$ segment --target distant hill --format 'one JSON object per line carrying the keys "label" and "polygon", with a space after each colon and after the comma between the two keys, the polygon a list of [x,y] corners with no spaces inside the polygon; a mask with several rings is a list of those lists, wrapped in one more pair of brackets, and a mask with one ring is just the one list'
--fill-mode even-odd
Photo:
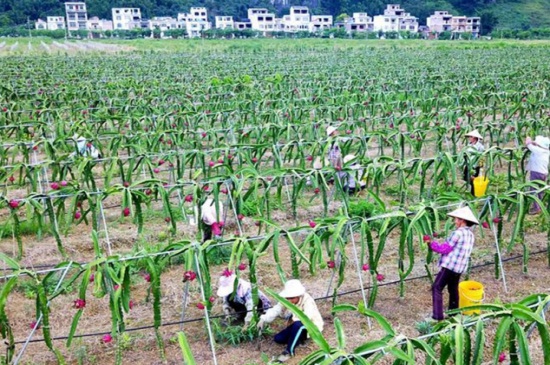
{"label": "distant hill", "polygon": [[[335,17],[341,14],[351,14],[355,12],[366,12],[371,15],[381,14],[387,3],[400,3],[406,11],[419,18],[421,24],[425,24],[426,18],[436,10],[446,10],[456,15],[483,16],[485,20],[497,29],[524,29],[544,27],[550,27],[550,0],[429,0],[425,1],[411,0],[252,0],[86,0],[89,15],[107,19],[111,19],[111,7],[140,7],[144,17],[161,16],[175,16],[179,12],[187,12],[191,6],[204,6],[208,8],[210,16],[221,15],[231,15],[238,19],[245,18],[249,7],[266,7],[280,15],[288,12],[287,7],[291,5],[308,5],[314,14],[329,14]],[[0,0],[0,27],[27,23],[27,17],[32,21],[51,15],[64,15],[64,0]]]}

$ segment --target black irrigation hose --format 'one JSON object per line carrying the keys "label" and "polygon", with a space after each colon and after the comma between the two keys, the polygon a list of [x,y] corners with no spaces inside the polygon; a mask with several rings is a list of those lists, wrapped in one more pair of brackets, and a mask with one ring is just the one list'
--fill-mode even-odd
{"label": "black irrigation hose", "polygon": [[[204,320],[207,317],[202,317],[198,318],[194,318],[185,320],[163,323],[159,327],[164,327],[196,322]],[[101,332],[97,333],[93,333],[74,335],[73,338],[97,337],[103,335],[109,334],[112,332]],[[334,294],[338,297],[356,293],[366,289],[371,289],[374,287],[371,286]],[[156,327],[153,325],[137,327],[126,329],[125,332],[132,332],[147,329],[152,329]],[[513,261],[523,257],[523,255],[518,255],[501,260],[503,262]],[[470,267],[474,269],[496,264],[494,262],[489,262]],[[410,281],[427,278],[428,275],[416,276],[418,277],[404,279],[404,281]],[[400,280],[390,282],[377,285],[379,286],[387,286],[400,283]],[[330,296],[326,296],[314,298],[315,301],[328,299],[334,297],[331,294]],[[60,336],[56,337],[52,337],[52,340],[64,340],[68,339],[68,336]],[[530,256],[538,255],[547,252],[547,250],[541,250],[530,254]],[[32,339],[27,342],[31,343],[43,342],[46,340],[42,339]],[[224,318],[225,314],[221,315],[209,316],[210,319]],[[23,344],[28,341],[18,341],[14,342],[14,345]],[[246,313],[245,311],[238,313]]]}

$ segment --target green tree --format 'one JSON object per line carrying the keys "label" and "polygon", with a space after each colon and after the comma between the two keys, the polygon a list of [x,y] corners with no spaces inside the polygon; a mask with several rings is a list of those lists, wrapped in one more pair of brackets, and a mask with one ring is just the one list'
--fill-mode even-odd
{"label": "green tree", "polygon": [[491,11],[485,11],[480,14],[481,30],[481,34],[484,35],[490,34],[493,30],[498,24],[498,19],[495,14]]}

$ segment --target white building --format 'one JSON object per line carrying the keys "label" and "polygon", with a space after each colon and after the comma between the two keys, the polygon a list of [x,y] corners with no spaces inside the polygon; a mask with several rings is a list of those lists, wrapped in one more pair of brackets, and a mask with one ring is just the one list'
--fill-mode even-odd
{"label": "white building", "polygon": [[475,36],[479,35],[480,27],[480,17],[453,16],[453,15],[446,11],[435,11],[434,14],[427,18],[427,25],[432,33],[433,32],[439,33],[447,31],[457,33],[471,32]]}
{"label": "white building", "polygon": [[207,9],[204,7],[191,7],[189,14],[183,13],[178,13],[177,21],[183,26],[185,27],[188,37],[192,38],[201,36],[202,32],[206,30],[211,29],[211,23],[207,19]]}
{"label": "white building", "polygon": [[122,30],[129,30],[140,27],[141,19],[141,12],[139,8],[112,8],[112,18],[115,29]]}
{"label": "white building", "polygon": [[95,30],[102,31],[113,30],[113,22],[110,20],[100,19],[97,17],[91,17],[87,22],[87,29],[90,30]]}
{"label": "white building", "polygon": [[66,26],[65,25],[65,18],[62,16],[48,16],[47,19],[47,29],[50,30],[64,30]]}
{"label": "white building", "polygon": [[173,29],[181,29],[182,27],[182,23],[177,20],[176,18],[168,17],[154,17],[148,22],[148,26],[150,30],[158,29],[162,32]]}
{"label": "white building", "polygon": [[357,12],[353,13],[353,17],[347,18],[344,22],[344,26],[347,32],[367,32],[374,31],[374,23],[372,17],[368,16],[368,14],[363,12]]}
{"label": "white building", "polygon": [[76,30],[86,30],[87,26],[87,13],[86,4],[83,2],[66,2],[65,5],[67,23],[67,27],[69,31]]}
{"label": "white building", "polygon": [[401,8],[399,4],[388,4],[383,15],[374,16],[373,23],[373,31],[382,31],[386,32],[393,31],[403,31],[418,32],[418,19],[405,12],[405,10]]}
{"label": "white building", "polygon": [[233,29],[234,27],[234,21],[232,16],[216,16],[215,19],[215,25],[216,29]]}
{"label": "white building", "polygon": [[252,29],[264,32],[271,32],[275,30],[275,13],[269,13],[267,9],[263,8],[248,8],[248,19],[250,20]]}
{"label": "white building", "polygon": [[309,30],[311,32],[316,32],[332,28],[333,24],[333,17],[330,15],[312,15]]}
{"label": "white building", "polygon": [[47,22],[41,19],[38,19],[35,23],[35,29],[40,30],[47,30]]}
{"label": "white building", "polygon": [[309,31],[310,25],[310,15],[308,7],[302,6],[291,6],[289,15],[284,15],[283,20],[284,26],[284,30],[288,32]]}
{"label": "white building", "polygon": [[234,29],[241,30],[252,29],[252,23],[249,21],[235,21],[234,24]]}

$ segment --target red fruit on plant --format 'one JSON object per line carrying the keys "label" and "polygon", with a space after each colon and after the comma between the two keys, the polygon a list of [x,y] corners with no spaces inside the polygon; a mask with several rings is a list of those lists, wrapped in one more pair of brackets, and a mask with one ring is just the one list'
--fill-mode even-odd
{"label": "red fruit on plant", "polygon": [[89,142],[85,145],[89,148],[93,147],[92,146],[92,144],[93,143]]}
{"label": "red fruit on plant", "polygon": [[319,194],[320,192],[320,188],[315,188],[314,190],[314,194]]}
{"label": "red fruit on plant", "polygon": [[489,224],[486,222],[482,222],[482,227],[487,229],[488,227],[489,229]]}
{"label": "red fruit on plant", "polygon": [[198,304],[196,305],[198,309],[203,310],[205,309],[205,305],[203,303],[199,302],[200,303],[196,303]]}
{"label": "red fruit on plant", "polygon": [[189,194],[190,195],[186,195],[184,199],[186,203],[187,202],[192,202],[193,200],[193,195]]}
{"label": "red fruit on plant", "polygon": [[131,184],[127,181],[124,181],[123,184],[124,187],[129,187],[130,185]]}
{"label": "red fruit on plant", "polygon": [[189,281],[194,281],[196,278],[197,274],[193,271],[186,271],[183,276],[184,280],[183,280],[184,282]]}
{"label": "red fruit on plant", "polygon": [[67,184],[67,181],[64,180],[60,182],[60,185],[63,187],[67,186],[68,182]]}
{"label": "red fruit on plant", "polygon": [[222,273],[222,276],[226,277],[230,277],[233,273],[233,272],[226,268]]}
{"label": "red fruit on plant", "polygon": [[246,268],[247,267],[246,264],[242,263],[240,263],[238,267],[239,272],[240,271],[244,271]]}
{"label": "red fruit on plant", "polygon": [[493,217],[493,223],[497,223],[497,224],[501,222],[502,220],[503,219],[499,217],[495,217],[494,219]]}
{"label": "red fruit on plant", "polygon": [[102,337],[102,341],[105,343],[110,343],[112,340],[112,336],[109,334],[107,334]]}
{"label": "red fruit on plant", "polygon": [[159,160],[158,164],[159,166],[164,164],[165,162],[165,161],[161,159],[162,160]]}
{"label": "red fruit on plant", "polygon": [[202,132],[201,136],[203,137],[201,138],[205,138],[207,135],[207,133],[206,132]]}
{"label": "red fruit on plant", "polygon": [[431,239],[430,235],[424,235],[423,237],[423,241],[425,242],[429,242]]}
{"label": "red fruit on plant", "polygon": [[144,280],[147,282],[151,282],[151,277],[149,273],[147,273],[143,275]]}
{"label": "red fruit on plant", "polygon": [[312,155],[308,155],[306,158],[307,161],[313,161],[313,156]]}
{"label": "red fruit on plant", "polygon": [[58,190],[59,188],[59,184],[56,182],[52,182],[54,183],[51,183],[50,187],[54,190]]}
{"label": "red fruit on plant", "polygon": [[259,160],[255,157],[253,157],[252,160],[253,163],[257,163],[258,161]]}
{"label": "red fruit on plant", "polygon": [[3,112],[7,112],[9,110],[5,107],[3,107],[2,110]]}
{"label": "red fruit on plant", "polygon": [[152,171],[155,173],[159,173],[160,171],[160,169],[158,168],[156,168]]}
{"label": "red fruit on plant", "polygon": [[152,194],[152,190],[150,189],[146,189],[145,192],[146,195],[151,195]]}
{"label": "red fruit on plant", "polygon": [[113,288],[114,288],[115,292],[116,291],[120,288],[120,285],[116,284],[115,284]]}
{"label": "red fruit on plant", "polygon": [[130,209],[127,207],[123,209],[123,213],[124,217],[126,217],[130,215]]}
{"label": "red fruit on plant", "polygon": [[76,207],[81,208],[82,207],[82,203],[83,202],[79,201],[76,203]]}
{"label": "red fruit on plant", "polygon": [[499,363],[504,362],[506,359],[506,354],[503,352],[502,351],[499,355],[498,360]]}
{"label": "red fruit on plant", "polygon": [[334,261],[330,260],[328,261],[327,262],[327,267],[331,269],[335,268],[336,265]]}
{"label": "red fruit on plant", "polygon": [[310,220],[309,222],[309,226],[312,228],[315,228],[316,227],[316,223],[314,221]]}
{"label": "red fruit on plant", "polygon": [[204,185],[206,186],[203,186],[203,191],[208,191],[209,190],[209,186],[208,185]]}
{"label": "red fruit on plant", "polygon": [[394,127],[394,123],[390,123],[389,125],[390,126],[388,127],[393,129]]}
{"label": "red fruit on plant", "polygon": [[[221,163],[219,164],[223,163],[223,158],[219,158],[218,161],[218,163]],[[208,164],[211,166],[213,166],[213,162],[212,161]]]}
{"label": "red fruit on plant", "polygon": [[86,301],[82,299],[77,299],[73,301],[73,307],[77,309],[81,309],[85,308],[86,304]]}
{"label": "red fruit on plant", "polygon": [[90,283],[94,282],[95,278],[95,275],[93,274],[91,274],[89,278],[89,282],[92,282]]}
{"label": "red fruit on plant", "polygon": [[239,221],[241,221],[246,217],[242,214],[238,214],[238,215],[237,217]]}
{"label": "red fruit on plant", "polygon": [[348,134],[348,135],[352,133],[352,131],[350,130],[346,130],[346,134]]}
{"label": "red fruit on plant", "polygon": [[164,219],[166,223],[170,223],[171,222],[171,218],[169,217],[165,217],[165,219]]}
{"label": "red fruit on plant", "polygon": [[232,158],[233,160],[233,156],[230,154],[228,154],[227,157],[227,159],[231,160]]}
{"label": "red fruit on plant", "polygon": [[384,280],[385,279],[384,275],[380,274],[377,274],[376,278],[378,282],[379,281],[380,282]]}
{"label": "red fruit on plant", "polygon": [[134,303],[131,299],[129,302],[129,309],[132,310],[134,306]]}
{"label": "red fruit on plant", "polygon": [[30,324],[30,328],[31,330],[34,329],[39,329],[40,327],[40,326],[36,321],[32,321]]}
{"label": "red fruit on plant", "polygon": [[336,166],[335,169],[337,171],[341,171],[342,168],[340,166]]}
{"label": "red fruit on plant", "polygon": [[215,296],[211,296],[209,299],[210,304],[211,303],[214,303],[216,301],[216,297]]}
{"label": "red fruit on plant", "polygon": [[436,238],[438,237],[438,233],[437,232],[433,232],[433,237]]}
{"label": "red fruit on plant", "polygon": [[35,151],[37,151],[38,150],[38,146],[36,145],[31,148]]}
{"label": "red fruit on plant", "polygon": [[14,182],[15,181],[15,177],[14,176],[10,176],[9,179],[10,182]]}
{"label": "red fruit on plant", "polygon": [[260,221],[256,221],[255,224],[255,226],[259,227],[261,224],[261,222]]}
{"label": "red fruit on plant", "polygon": [[363,264],[362,266],[362,270],[365,271],[371,270],[370,269],[370,268],[368,264]]}
{"label": "red fruit on plant", "polygon": [[226,188],[222,188],[221,190],[220,188],[220,192],[224,194],[228,194],[228,190]]}
{"label": "red fruit on plant", "polygon": [[81,218],[81,214],[80,211],[76,211],[74,215],[74,218],[78,220],[79,219]]}

